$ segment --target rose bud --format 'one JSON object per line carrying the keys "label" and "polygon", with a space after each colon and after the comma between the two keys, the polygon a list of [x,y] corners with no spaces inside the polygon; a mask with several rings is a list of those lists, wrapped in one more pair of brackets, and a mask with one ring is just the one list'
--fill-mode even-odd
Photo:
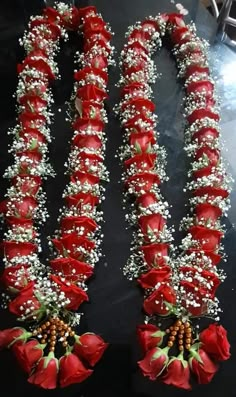
{"label": "rose bud", "polygon": [[45,389],[55,389],[57,386],[58,363],[58,361],[55,357],[53,352],[50,352],[48,356],[44,357],[41,358],[35,370],[32,375],[28,378],[28,382],[35,385]]}
{"label": "rose bud", "polygon": [[142,324],[144,325],[139,325],[137,328],[137,333],[139,341],[139,343],[141,346],[144,353],[145,353],[153,348],[162,344],[163,338],[165,334],[165,332],[161,331],[159,328],[154,325],[150,324]]}
{"label": "rose bud", "polygon": [[81,358],[85,360],[92,366],[94,366],[101,358],[104,352],[108,345],[101,337],[93,333],[85,333],[84,335],[78,336],[75,337],[76,341],[73,352]]}
{"label": "rose bud", "polygon": [[230,358],[230,346],[229,342],[227,338],[227,332],[224,328],[223,326],[215,324],[211,324],[208,328],[201,332],[200,335],[199,340],[200,338],[202,348],[213,358],[218,361],[222,361],[226,360]]}
{"label": "rose bud", "polygon": [[168,355],[169,346],[163,349],[156,347],[147,352],[147,353],[143,360],[139,361],[138,364],[144,376],[146,376],[151,380],[156,380],[157,377],[160,376],[166,367],[169,360]]}
{"label": "rose bud", "polygon": [[28,332],[23,328],[17,327],[13,327],[15,328],[11,328],[0,331],[0,350],[4,348],[8,348],[12,346],[13,344],[18,343],[22,343],[32,336],[32,334]]}
{"label": "rose bud", "polygon": [[163,383],[187,390],[191,390],[191,386],[189,382],[190,378],[190,371],[188,363],[183,357],[183,354],[181,354],[176,358],[171,359],[169,363],[166,368],[166,372],[162,379],[161,379]]}
{"label": "rose bud", "polygon": [[197,379],[198,383],[201,384],[206,384],[210,382],[217,371],[218,369],[218,365],[212,361],[208,355],[203,349],[199,349],[198,353],[196,350],[191,349],[190,352],[191,358],[190,356],[189,363],[191,370]]}
{"label": "rose bud", "polygon": [[75,354],[71,353],[68,353],[62,357],[59,361],[59,375],[60,385],[61,387],[65,387],[71,384],[78,383],[82,382],[83,381],[90,376],[93,372],[93,370],[85,368],[83,364],[80,360]]}
{"label": "rose bud", "polygon": [[32,369],[38,361],[42,358],[43,354],[43,350],[46,345],[47,344],[40,344],[37,340],[33,339],[26,343],[20,345],[18,344],[13,346],[13,350],[15,354],[18,361],[25,372],[30,373]]}

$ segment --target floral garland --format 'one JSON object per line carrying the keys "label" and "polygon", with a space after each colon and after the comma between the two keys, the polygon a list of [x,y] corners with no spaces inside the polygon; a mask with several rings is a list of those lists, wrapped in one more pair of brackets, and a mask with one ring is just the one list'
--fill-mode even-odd
{"label": "floral garland", "polygon": [[[16,96],[19,104],[18,124],[12,132],[15,136],[11,151],[14,155],[15,163],[7,169],[5,176],[11,179],[11,185],[1,206],[8,228],[3,245],[5,269],[1,278],[6,290],[4,297],[4,306],[17,316],[18,321],[29,322],[28,331],[21,327],[0,331],[0,347],[10,347],[24,370],[29,374],[28,382],[44,388],[53,390],[59,382],[61,387],[81,382],[93,373],[92,367],[98,362],[107,346],[101,337],[89,332],[79,336],[72,329],[80,323],[81,314],[75,312],[84,301],[88,301],[86,281],[92,276],[94,265],[99,260],[100,226],[96,223],[102,219],[102,213],[97,208],[103,199],[103,188],[100,183],[108,178],[104,163],[105,135],[103,131],[106,120],[104,101],[107,97],[106,87],[108,78],[108,65],[112,63],[111,31],[94,7],[77,8],[58,3],[55,8],[44,8],[43,16],[31,17],[28,31],[21,42],[27,52],[26,58],[18,68],[19,80]],[[59,48],[59,39],[68,37],[66,30],[79,30],[84,34],[83,55],[76,54],[76,62],[82,64],[82,69],[75,72],[75,85],[72,97],[73,105],[72,126],[74,130],[70,154],[67,165],[70,181],[63,195],[66,203],[60,214],[60,230],[52,240],[51,244],[56,252],[56,258],[50,260],[50,266],[43,266],[37,254],[41,252],[39,234],[35,221],[43,222],[48,217],[44,208],[45,198],[41,185],[44,178],[53,173],[47,162],[48,143],[51,139],[49,128],[51,116],[50,105],[53,101],[49,87],[49,83],[58,73],[55,56]]]}
{"label": "floral garland", "polygon": [[[163,14],[154,18],[150,17],[130,28],[127,34],[127,43],[122,51],[120,64],[123,74],[120,81],[122,87],[120,103],[116,110],[119,115],[124,132],[124,144],[121,149],[121,159],[124,163],[125,169],[123,178],[126,189],[126,196],[133,199],[133,212],[126,217],[136,227],[131,256],[123,272],[130,280],[135,279],[144,291],[144,301],[143,308],[147,316],[145,324],[139,326],[137,332],[145,356],[138,364],[143,374],[153,380],[159,379],[163,382],[187,390],[191,389],[190,376],[194,375],[198,383],[209,383],[218,369],[218,361],[227,360],[230,356],[226,330],[215,322],[199,334],[198,329],[199,325],[194,326],[194,318],[207,317],[219,322],[219,312],[218,301],[215,295],[218,286],[225,278],[224,274],[217,266],[222,257],[220,242],[224,234],[220,221],[221,215],[226,213],[229,207],[229,188],[230,178],[226,173],[221,156],[219,142],[219,116],[213,82],[210,75],[206,52],[207,44],[197,36],[194,25],[185,25],[181,14]],[[185,149],[191,160],[188,183],[186,189],[191,192],[190,205],[190,215],[183,219],[180,227],[187,232],[178,250],[173,244],[172,230],[167,229],[168,205],[161,195],[159,185],[166,177],[164,168],[165,162],[165,150],[159,146],[157,140],[155,106],[151,99],[152,92],[150,84],[154,83],[156,76],[155,66],[151,56],[156,49],[161,47],[161,37],[167,32],[172,43],[179,73],[179,77],[183,79],[186,92],[184,113],[188,124],[185,134]],[[168,327],[163,331],[159,328],[164,321],[168,321]],[[158,321],[157,326],[148,322]]]}

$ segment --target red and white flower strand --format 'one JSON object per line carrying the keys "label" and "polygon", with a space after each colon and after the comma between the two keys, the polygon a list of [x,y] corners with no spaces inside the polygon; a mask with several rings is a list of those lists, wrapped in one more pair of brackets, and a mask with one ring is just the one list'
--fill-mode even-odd
{"label": "red and white flower strand", "polygon": [[[88,301],[86,281],[93,273],[93,268],[99,257],[98,246],[101,238],[100,227],[97,222],[101,220],[101,214],[97,209],[103,198],[104,189],[100,183],[108,178],[104,163],[105,136],[104,127],[106,120],[104,101],[107,97],[106,87],[108,78],[108,65],[112,63],[111,31],[94,7],[88,7],[78,10],[59,2],[55,8],[46,8],[42,17],[31,18],[29,32],[24,37],[23,44],[27,52],[27,57],[19,67],[19,82],[17,92],[17,99],[19,103],[19,124],[15,129],[15,140],[11,149],[15,155],[15,164],[7,170],[7,176],[11,179],[12,185],[8,191],[6,201],[1,205],[8,227],[4,243],[5,267],[3,279],[7,292],[5,299],[10,311],[18,316],[18,321],[31,321],[30,333],[19,327],[0,332],[0,347],[7,346],[12,347],[20,364],[29,375],[29,382],[44,388],[56,388],[58,378],[61,387],[83,381],[93,372],[88,366],[94,366],[101,357],[107,345],[99,336],[89,332],[80,336],[71,328],[78,325],[82,314],[75,313],[83,301]],[[43,266],[38,257],[40,250],[39,234],[35,225],[35,219],[47,218],[44,208],[44,195],[41,188],[42,180],[49,172],[46,164],[47,144],[50,140],[49,128],[50,116],[49,104],[53,101],[48,87],[50,79],[54,78],[57,71],[54,58],[57,51],[60,37],[67,38],[66,29],[77,30],[81,28],[84,38],[84,53],[75,60],[82,65],[82,69],[75,73],[75,87],[73,97],[74,111],[72,120],[74,132],[71,151],[67,165],[70,181],[64,193],[66,205],[60,213],[60,230],[51,243],[55,248],[57,255],[55,259],[50,260],[50,267]],[[55,357],[62,356],[59,360]]]}
{"label": "red and white flower strand", "polygon": [[[163,14],[154,18],[150,17],[130,28],[127,35],[128,40],[121,55],[121,66],[123,75],[120,81],[122,87],[120,103],[117,110],[119,114],[124,133],[124,145],[121,151],[121,158],[124,162],[125,168],[124,178],[127,194],[133,198],[134,212],[127,217],[138,228],[134,235],[134,242],[130,259],[123,271],[129,279],[136,279],[145,292],[144,311],[148,316],[146,321],[155,320],[156,316],[162,317],[175,316],[174,324],[163,332],[156,325],[148,324],[138,327],[139,338],[146,356],[139,364],[144,375],[153,380],[159,377],[165,383],[190,390],[190,369],[199,383],[209,383],[217,370],[217,361],[226,360],[230,355],[226,332],[222,326],[214,324],[199,334],[192,324],[193,317],[210,317],[218,321],[218,301],[215,295],[218,286],[225,276],[216,266],[222,257],[220,242],[224,232],[220,224],[220,216],[226,213],[229,207],[230,178],[226,173],[220,153],[219,138],[219,117],[214,90],[214,83],[210,76],[205,42],[197,37],[194,26],[186,26],[180,14]],[[189,124],[185,132],[186,150],[192,161],[188,175],[190,179],[186,187],[192,194],[190,201],[191,214],[184,219],[180,226],[188,232],[178,250],[174,247],[172,233],[167,229],[168,205],[160,194],[159,184],[166,179],[164,168],[164,151],[157,142],[155,106],[151,99],[151,84],[155,81],[156,75],[154,63],[151,57],[154,50],[161,47],[161,36],[167,32],[172,41],[179,71],[179,76],[185,80],[186,97],[185,102],[185,115]],[[169,353],[176,358],[169,359]]]}

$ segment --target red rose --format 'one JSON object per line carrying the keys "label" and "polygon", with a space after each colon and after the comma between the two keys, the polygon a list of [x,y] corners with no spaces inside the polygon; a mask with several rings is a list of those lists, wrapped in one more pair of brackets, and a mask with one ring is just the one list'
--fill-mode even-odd
{"label": "red rose", "polygon": [[41,177],[32,175],[18,175],[12,179],[13,185],[18,188],[16,189],[23,194],[27,194],[31,196],[36,196],[40,187],[42,183],[42,181]]}
{"label": "red rose", "polygon": [[74,283],[83,282],[89,278],[93,273],[93,269],[89,264],[82,262],[79,261],[72,258],[57,258],[50,261],[50,265],[54,273],[55,273],[60,276],[65,277],[67,282],[68,281]]}
{"label": "red rose", "polygon": [[33,35],[37,36],[38,34],[37,26],[38,27],[42,28],[41,30],[41,34],[45,39],[50,40],[56,41],[60,36],[61,35],[61,31],[59,27],[55,24],[50,22],[49,20],[45,18],[39,19],[35,18],[34,20],[31,20],[30,24],[30,28]]}
{"label": "red rose", "polygon": [[191,65],[191,64],[186,68],[185,77],[187,78],[194,74],[199,74],[197,75],[204,74],[210,74],[209,68],[204,66],[205,65]]}
{"label": "red rose", "polygon": [[201,80],[203,81],[192,82],[186,87],[187,94],[196,93],[200,93],[204,92],[204,95],[211,97],[213,94],[214,90],[214,86],[212,82],[208,80]]}
{"label": "red rose", "polygon": [[106,98],[107,100],[108,95],[105,90],[101,89],[97,87],[93,84],[87,84],[83,86],[78,88],[77,93],[77,97],[78,97],[82,100],[91,100],[99,102],[103,102]]}
{"label": "red rose", "polygon": [[214,166],[216,166],[218,163],[220,156],[220,151],[217,149],[212,149],[208,146],[203,146],[199,148],[198,148],[195,154],[194,160],[196,161],[197,160],[204,156],[208,158],[209,165]]}
{"label": "red rose", "polygon": [[85,100],[81,101],[80,97],[75,100],[75,106],[81,118],[90,118],[100,120],[102,121],[103,119],[103,112],[102,114],[103,108],[103,104],[95,102],[96,101],[90,100]]}
{"label": "red rose", "polygon": [[94,132],[98,134],[101,133],[104,129],[105,123],[100,120],[83,118],[77,117],[73,124],[74,131],[75,130],[79,132],[85,131],[89,128],[91,128]]}
{"label": "red rose", "polygon": [[208,143],[210,143],[219,136],[219,131],[213,128],[204,127],[194,133],[193,136],[193,140],[196,140],[199,145],[203,143],[205,145]]}
{"label": "red rose", "polygon": [[61,20],[61,16],[59,12],[54,8],[50,7],[46,7],[43,11],[43,14],[48,18],[46,19],[50,22],[56,22]]}
{"label": "red rose", "polygon": [[155,243],[149,245],[141,246],[140,249],[143,252],[144,258],[146,262],[149,267],[161,267],[165,265],[167,260],[163,258],[168,256],[169,245],[165,243]]}
{"label": "red rose", "polygon": [[58,363],[58,361],[54,356],[54,355],[51,351],[47,357],[42,357],[39,362],[35,370],[32,375],[28,378],[28,382],[35,385],[45,389],[55,389],[57,386]]}
{"label": "red rose", "polygon": [[[89,84],[91,83],[90,78],[91,80],[91,75],[101,78],[104,82],[106,85],[108,81],[108,74],[102,70],[101,70],[97,68],[92,68],[87,66],[82,69],[74,74],[74,79],[80,82],[80,81],[84,81],[88,84]],[[96,85],[99,84],[96,80],[96,84],[94,80],[94,84]]]}
{"label": "red rose", "polygon": [[99,175],[102,170],[103,164],[103,159],[101,156],[84,152],[79,152],[75,161],[76,163],[76,167],[78,167],[81,172],[89,173],[95,175]]}
{"label": "red rose", "polygon": [[32,334],[28,332],[24,329],[19,327],[17,327],[13,328],[7,329],[0,331],[0,350],[4,348],[8,348],[15,344],[16,343],[22,343],[26,341]]}
{"label": "red rose", "polygon": [[169,363],[166,368],[166,372],[162,378],[162,382],[168,385],[170,385],[183,389],[187,390],[191,390],[191,386],[189,382],[190,378],[190,370],[187,361],[183,359],[183,355],[182,354],[175,358],[171,359]]}
{"label": "red rose", "polygon": [[74,206],[77,208],[78,214],[84,210],[89,207],[89,210],[91,210],[99,203],[99,199],[98,197],[88,193],[80,193],[78,194],[77,194],[69,196],[66,197],[66,201],[67,205],[69,208],[73,206]]}
{"label": "red rose", "polygon": [[158,237],[160,233],[163,229],[166,223],[166,221],[162,216],[161,214],[157,213],[158,214],[153,214],[149,215],[141,216],[138,221],[139,225],[144,236],[144,240],[148,242],[148,241],[152,240],[153,236]]}
{"label": "red rose", "polygon": [[163,315],[167,315],[170,311],[170,306],[175,304],[176,300],[176,296],[174,291],[172,287],[166,284],[162,284],[158,289],[154,290],[144,301],[143,307],[146,313],[150,315],[155,314]]}
{"label": "red rose", "polygon": [[204,187],[198,188],[198,189],[194,191],[194,196],[198,196],[201,197],[207,195],[208,195],[208,202],[216,197],[221,196],[219,197],[226,198],[229,196],[229,192],[227,190],[220,188],[212,186],[206,186]]}
{"label": "red rose", "polygon": [[135,99],[130,99],[122,103],[121,109],[123,111],[128,108],[136,109],[134,110],[137,112],[138,112],[142,113],[143,111],[146,113],[155,111],[155,105],[151,100],[144,98],[133,98]]}
{"label": "red rose", "polygon": [[191,356],[189,360],[189,363],[191,370],[196,377],[199,384],[205,384],[210,383],[213,377],[217,371],[218,369],[218,365],[213,362],[208,355],[203,349],[199,349],[199,351],[198,352],[190,350],[190,354]]}
{"label": "red rose", "polygon": [[144,274],[139,277],[138,281],[142,288],[147,289],[153,288],[159,283],[164,283],[162,282],[167,281],[170,279],[171,271],[170,267],[168,266],[164,266],[159,269],[153,269]]}
{"label": "red rose", "polygon": [[59,286],[61,292],[64,292],[65,296],[65,298],[70,300],[70,301],[65,307],[69,310],[77,310],[78,308],[84,301],[88,301],[88,296],[86,292],[81,288],[77,286],[72,283],[68,286],[68,281],[64,280],[60,277],[54,275],[50,275],[50,279]]}
{"label": "red rose", "polygon": [[75,231],[80,229],[83,233],[82,235],[86,237],[89,233],[94,233],[98,227],[97,223],[91,218],[90,218],[86,216],[72,216],[68,217],[65,217],[61,219],[61,227],[62,233],[69,232],[70,234],[71,230]]}
{"label": "red rose", "polygon": [[154,193],[148,192],[150,193],[146,193],[137,197],[136,202],[139,206],[139,207],[143,207],[145,208],[158,202],[159,200],[155,193]]}
{"label": "red rose", "polygon": [[73,6],[70,10],[67,11],[67,10],[61,15],[60,16],[63,22],[66,29],[74,30],[78,30],[80,22],[80,17],[78,8]]}
{"label": "red rose", "polygon": [[29,56],[27,56],[24,60],[22,64],[18,64],[17,70],[19,74],[20,73],[23,71],[26,66],[29,66],[30,68],[34,68],[41,72],[41,73],[45,74],[45,77],[51,79],[55,79],[55,77],[49,65],[44,59],[40,58],[38,59],[34,59]]}
{"label": "red rose", "polygon": [[183,19],[183,15],[182,15],[178,13],[170,13],[172,14],[168,14],[168,24],[171,24],[171,27],[175,29],[177,27],[184,27],[185,25],[185,23]]}
{"label": "red rose", "polygon": [[145,353],[154,348],[162,344],[164,335],[166,334],[157,327],[151,324],[145,324],[143,325],[139,325],[137,328],[137,332],[139,343],[142,348],[143,352]]}
{"label": "red rose", "polygon": [[78,383],[80,383],[90,376],[92,374],[93,370],[89,369],[86,369],[83,364],[75,354],[71,353],[64,355],[59,361],[59,375],[60,385],[61,387],[65,387],[71,384]]}
{"label": "red rose", "polygon": [[133,116],[131,119],[130,117],[126,123],[125,121],[124,127],[125,129],[130,130],[133,132],[144,132],[143,130],[143,126],[139,125],[145,123],[146,125],[146,129],[145,127],[146,132],[153,129],[155,125],[155,122],[150,118],[145,115],[141,114],[137,114],[139,115]]}
{"label": "red rose", "polygon": [[146,43],[151,40],[152,34],[150,31],[147,31],[143,29],[138,27],[139,28],[135,28],[128,37],[128,40],[136,40],[144,44],[144,45],[148,44]]}
{"label": "red rose", "polygon": [[166,367],[169,359],[168,356],[168,352],[169,348],[167,347],[163,349],[159,348],[160,347],[155,347],[147,352],[147,353],[143,360],[139,361],[138,364],[144,376],[146,376],[151,380],[156,380],[157,377],[160,376]]}
{"label": "red rose", "polygon": [[26,230],[30,230],[34,238],[36,235],[36,233],[34,229],[33,220],[31,219],[20,218],[12,216],[8,216],[7,215],[6,220],[8,224],[12,229],[13,231],[17,231],[19,227]]}
{"label": "red rose", "polygon": [[195,212],[198,223],[201,219],[202,220],[205,222],[207,222],[209,220],[216,222],[217,219],[221,216],[222,212],[222,210],[218,207],[215,206],[208,203],[199,203],[195,208]]}
{"label": "red rose", "polygon": [[16,293],[25,288],[27,285],[29,281],[29,275],[28,266],[19,264],[20,265],[16,265],[9,267],[5,268],[1,277],[1,280],[4,285],[6,289],[10,290],[10,292],[15,293]]}
{"label": "red rose", "polygon": [[18,118],[23,129],[39,129],[43,127],[45,125],[46,121],[45,117],[41,115],[32,113],[28,113],[24,112],[24,113],[19,114]]}
{"label": "red rose", "polygon": [[221,237],[222,239],[223,234],[221,231],[214,229],[210,229],[203,226],[193,226],[189,229],[189,233],[191,233],[193,239],[197,241],[199,245],[199,247],[205,250],[213,251],[217,249],[220,243]]}
{"label": "red rose", "polygon": [[[129,84],[124,86],[122,89],[121,94],[122,97],[125,97],[125,95],[137,95],[144,96],[144,93],[146,89],[146,85],[144,83],[138,82],[133,82]],[[130,47],[134,51],[139,53],[139,52],[143,53],[142,52],[148,53],[147,52],[146,48],[141,45],[141,43],[135,42],[126,47],[128,48],[127,49]],[[134,47],[135,45],[135,49]]]}
{"label": "red rose", "polygon": [[208,328],[202,331],[199,338],[201,343],[201,345],[205,352],[207,353],[216,360],[218,361],[222,361],[227,360],[230,358],[230,346],[229,342],[227,338],[227,332],[223,326],[215,324],[211,324]]}
{"label": "red rose", "polygon": [[77,171],[72,174],[74,175],[71,175],[70,179],[73,183],[77,181],[80,181],[82,185],[83,184],[87,183],[91,185],[95,185],[95,184],[99,183],[100,179],[99,177],[89,173],[85,173],[78,171]]}
{"label": "red rose", "polygon": [[189,41],[189,37],[191,34],[188,28],[189,27],[184,26],[182,27],[175,28],[171,34],[171,40],[172,40],[174,44],[179,44],[181,41],[181,44],[185,42],[186,41],[184,40]]}
{"label": "red rose", "polygon": [[42,358],[45,345],[39,343],[37,340],[33,339],[26,343],[19,345],[18,344],[13,346],[13,350],[15,354],[17,359],[24,371],[28,373],[29,374],[32,370],[32,369],[41,358]]}
{"label": "red rose", "polygon": [[21,105],[24,105],[24,112],[40,113],[41,112],[44,110],[46,110],[48,105],[47,101],[43,99],[39,96],[35,95],[30,95],[26,94],[21,97],[20,97],[19,101]]}
{"label": "red rose", "polygon": [[19,159],[19,169],[20,167],[19,173],[21,174],[25,174],[30,173],[32,169],[38,166],[42,159],[42,153],[41,153],[37,151],[27,151],[23,152],[17,152],[16,154]]}
{"label": "red rose", "polygon": [[[62,237],[59,239],[52,239],[52,241],[55,247],[58,251],[61,256],[66,257],[71,257],[75,259],[81,260],[85,256],[84,251],[89,252],[95,247],[95,243],[91,241],[87,238],[78,236],[77,233],[71,233],[71,234],[64,236],[66,237]],[[83,248],[82,252],[81,248]]]}
{"label": "red rose", "polygon": [[[88,28],[84,33],[84,36],[87,41],[90,41],[96,39],[99,35],[100,40],[105,43],[109,43],[112,37],[112,35],[107,29],[102,27],[98,27],[97,29],[92,29]],[[93,65],[96,67],[105,68],[107,67],[107,63],[105,64],[100,64],[102,63],[97,64],[97,62],[93,63],[93,58],[91,58],[91,65]],[[95,51],[93,50],[95,49],[91,49],[91,52]],[[88,53],[89,52],[88,50],[84,53]],[[104,57],[104,61],[106,58],[107,57]]]}
{"label": "red rose", "polygon": [[146,192],[144,193],[149,192],[153,185],[157,185],[160,183],[160,179],[158,175],[155,173],[142,172],[144,173],[139,173],[133,176],[128,178],[125,183],[127,188],[131,188],[136,192],[134,193]]}
{"label": "red rose", "polygon": [[102,146],[102,142],[100,138],[96,135],[85,135],[77,134],[73,140],[73,145],[79,148],[85,149],[86,148],[94,149],[96,150],[100,150]]}
{"label": "red rose", "polygon": [[[27,317],[31,317],[34,315],[39,315],[39,317],[42,313],[42,308],[41,304],[34,294],[34,283],[30,282],[24,289],[20,291],[20,292],[16,298],[10,302],[9,307],[10,312],[18,316],[27,315]],[[30,313],[27,313],[27,309],[30,309]]]}
{"label": "red rose", "polygon": [[76,337],[76,342],[74,345],[74,351],[76,355],[85,360],[90,364],[88,365],[94,366],[101,358],[108,345],[101,337],[93,333],[86,333],[78,337]]}
{"label": "red rose", "polygon": [[142,133],[134,133],[130,134],[129,141],[130,141],[130,145],[133,146],[136,153],[140,152],[144,153],[148,151],[153,144],[155,143],[155,139],[152,131],[148,131],[150,132]]}
{"label": "red rose", "polygon": [[81,19],[85,19],[96,14],[97,12],[97,10],[95,6],[86,6],[88,7],[79,8],[79,15]]}
{"label": "red rose", "polygon": [[4,241],[2,244],[4,255],[8,260],[10,260],[17,256],[21,257],[22,256],[27,256],[32,254],[37,250],[37,246],[35,244],[26,242],[22,243],[23,242],[8,241]]}
{"label": "red rose", "polygon": [[138,173],[139,172],[151,171],[154,169],[155,163],[157,156],[155,153],[140,153],[142,154],[137,154],[130,158],[124,162],[126,168],[131,168],[131,166],[133,170],[134,166]]}
{"label": "red rose", "polygon": [[30,219],[32,218],[35,211],[38,206],[38,202],[37,201],[34,197],[30,196],[24,196],[26,197],[21,197],[19,201],[19,197],[15,197],[10,200],[10,206],[12,206],[14,211],[14,215],[17,217],[27,218]]}
{"label": "red rose", "polygon": [[155,31],[159,31],[159,26],[157,22],[157,21],[150,19],[145,19],[141,24],[142,28],[146,30],[147,29],[154,29]]}
{"label": "red rose", "polygon": [[219,121],[219,114],[217,114],[205,108],[201,108],[203,109],[197,109],[195,110],[187,117],[188,121],[190,124],[195,122],[195,121],[199,119],[200,120],[204,118],[209,118],[214,120]]}

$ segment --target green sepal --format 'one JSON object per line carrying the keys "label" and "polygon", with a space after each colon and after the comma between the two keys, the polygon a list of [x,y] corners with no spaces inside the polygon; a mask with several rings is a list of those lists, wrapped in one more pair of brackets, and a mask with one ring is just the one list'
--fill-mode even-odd
{"label": "green sepal", "polygon": [[20,327],[13,327],[16,329],[20,328],[21,329],[25,331],[22,334],[16,338],[14,338],[14,340],[8,345],[8,349],[9,348],[15,343],[18,341],[23,341],[25,343],[32,335],[32,333],[27,331]]}

